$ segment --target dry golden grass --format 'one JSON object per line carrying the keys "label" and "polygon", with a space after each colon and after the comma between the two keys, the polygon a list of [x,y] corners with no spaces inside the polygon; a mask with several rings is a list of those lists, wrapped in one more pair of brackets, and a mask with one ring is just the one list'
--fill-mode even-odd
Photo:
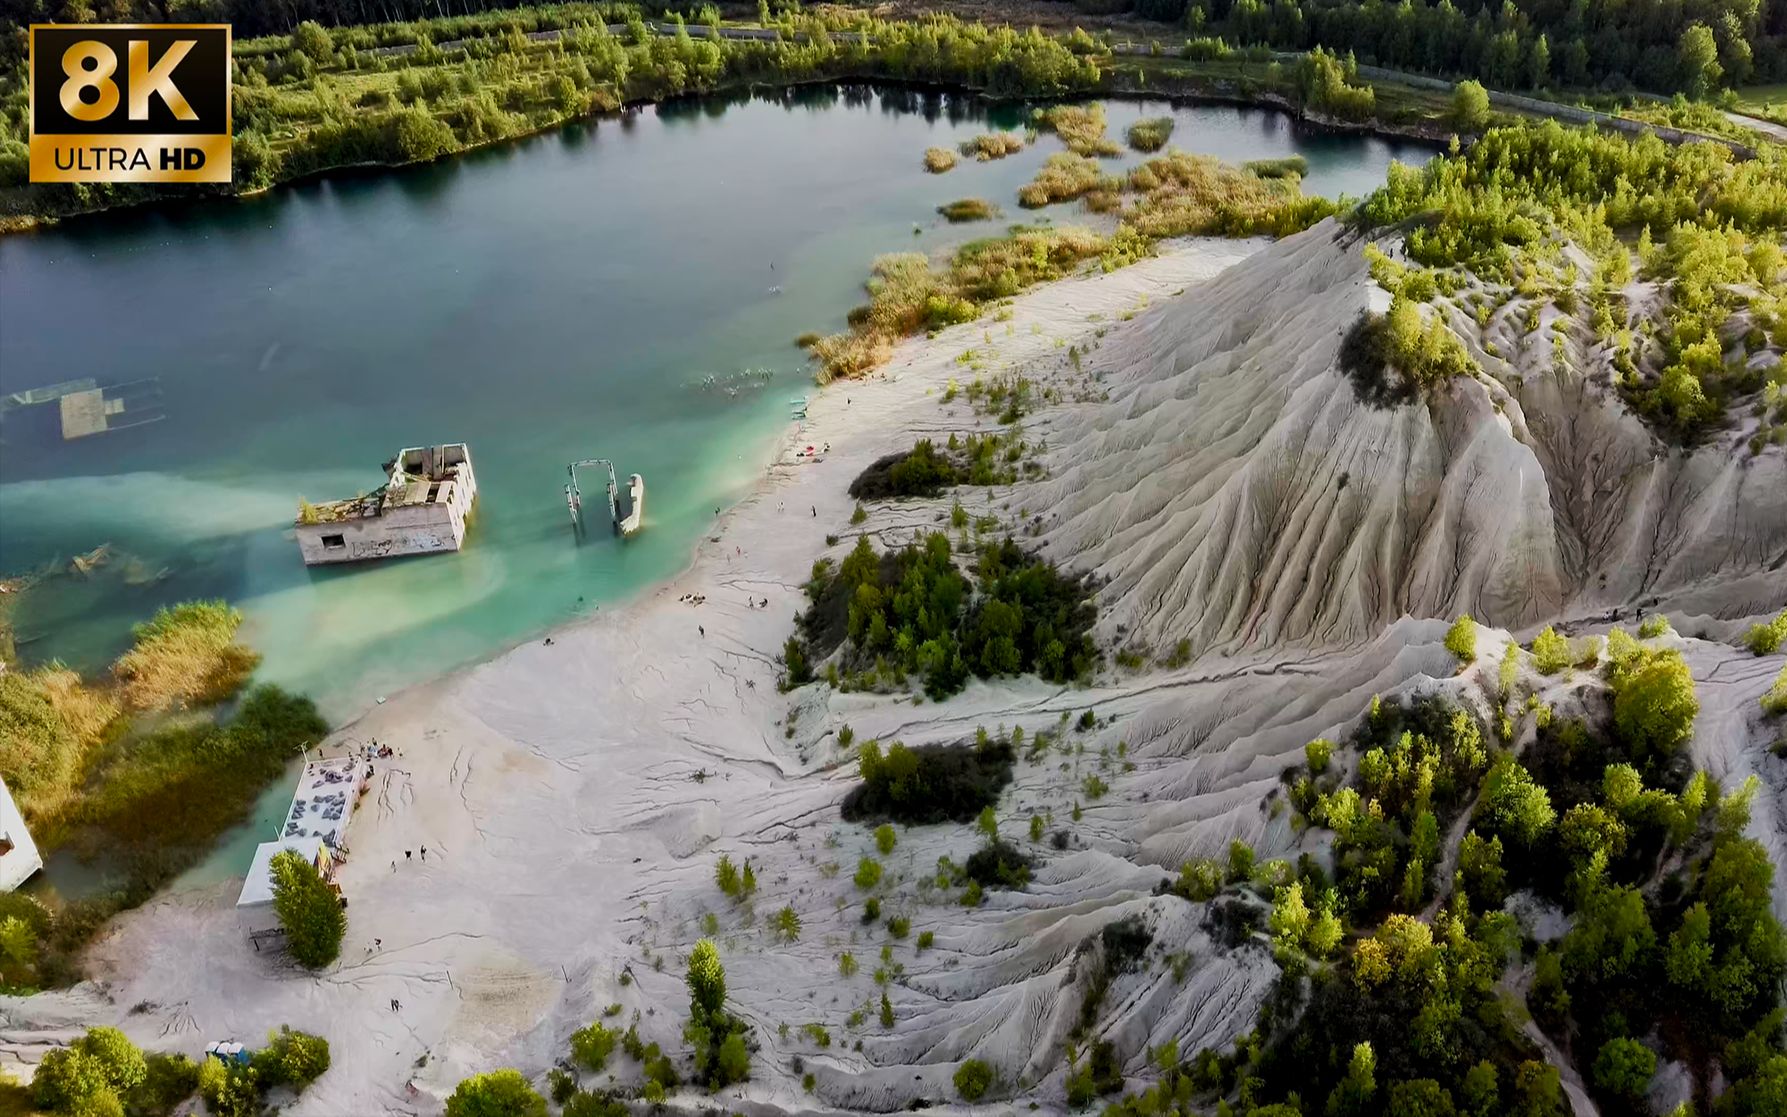
{"label": "dry golden grass", "polygon": [[853,331],[844,331],[820,338],[810,346],[810,351],[819,363],[818,380],[822,384],[839,377],[849,378],[863,375],[891,359],[894,345],[893,339],[877,334],[872,335]]}
{"label": "dry golden grass", "polygon": [[948,286],[957,297],[976,303],[1012,296],[1031,286],[1070,275],[1084,262],[1101,255],[1109,243],[1106,237],[1091,229],[1080,226],[1018,228],[1007,236],[969,242],[955,253],[944,276]]}
{"label": "dry golden grass", "polygon": [[1322,198],[1302,196],[1297,179],[1264,179],[1209,156],[1173,151],[1133,169],[1126,178],[1126,189],[1137,198],[1124,213],[1124,221],[1148,239],[1207,234],[1243,235],[1255,233],[1282,235],[1301,229],[1334,212],[1334,204]]}
{"label": "dry golden grass", "polygon": [[[820,365],[819,382],[864,374],[888,359],[900,338],[975,319],[987,303],[1012,296],[1035,284],[1067,276],[1092,260],[1108,271],[1151,254],[1156,239],[1197,234],[1284,234],[1304,228],[1335,211],[1330,201],[1302,196],[1297,179],[1267,180],[1212,158],[1175,151],[1139,166],[1122,179],[1104,173],[1094,159],[1075,153],[1056,153],[1019,193],[1020,203],[1032,207],[1079,197],[1091,210],[1122,215],[1115,233],[1109,236],[1081,227],[1014,227],[1008,234],[970,242],[958,248],[945,266],[935,267],[920,253],[902,253],[878,257],[867,285],[869,302],[850,311],[848,331],[810,341],[809,349]],[[986,214],[992,207],[978,199],[965,199],[940,208],[940,213]],[[1103,130],[1102,112],[1075,119],[1072,128]]]}
{"label": "dry golden grass", "polygon": [[1126,137],[1130,147],[1141,152],[1155,152],[1164,147],[1173,130],[1174,122],[1172,117],[1164,116],[1144,119],[1133,124],[1127,129]]}
{"label": "dry golden grass", "polygon": [[0,769],[27,820],[35,829],[63,813],[78,795],[93,748],[104,738],[122,710],[117,700],[106,691],[85,685],[76,672],[55,664],[29,671],[9,671],[0,677],[0,739],[6,742],[0,753]]}
{"label": "dry golden grass", "polygon": [[849,313],[850,330],[815,340],[809,350],[820,364],[819,379],[822,384],[834,378],[860,376],[888,360],[899,340],[917,333],[973,320],[986,302],[1016,294],[1034,284],[1068,275],[1086,260],[1100,256],[1107,244],[1106,238],[1087,228],[1070,226],[1057,228],[1019,228],[1007,235],[974,241],[959,247],[945,266],[935,267],[920,253],[887,254],[876,260],[866,286],[871,300]]}
{"label": "dry golden grass", "polygon": [[964,157],[972,157],[979,161],[988,161],[1002,158],[1022,151],[1025,146],[1024,137],[1012,132],[993,132],[982,134],[960,144],[957,148]]}
{"label": "dry golden grass", "polygon": [[952,223],[962,223],[989,219],[999,216],[1000,210],[988,200],[977,198],[966,198],[950,202],[938,207],[938,212]]}
{"label": "dry golden grass", "polygon": [[178,705],[215,703],[238,690],[260,660],[257,653],[233,641],[242,618],[240,612],[219,601],[185,603],[160,610],[151,621],[135,627],[136,644],[115,662],[113,672],[125,704],[136,710],[156,710]]}
{"label": "dry golden grass", "polygon": [[1021,205],[1032,208],[1077,198],[1096,190],[1115,191],[1121,186],[1118,180],[1105,174],[1094,159],[1071,153],[1057,153],[1050,156],[1031,182],[1020,188],[1018,196]]}
{"label": "dry golden grass", "polygon": [[957,163],[957,157],[955,153],[941,147],[931,147],[925,151],[923,159],[924,167],[927,172],[938,174],[946,172],[954,168]]}
{"label": "dry golden grass", "polygon": [[1056,133],[1073,153],[1083,156],[1116,156],[1121,154],[1121,147],[1106,136],[1106,120],[1103,105],[1095,103],[1089,106],[1059,105],[1038,112],[1036,118],[1039,127]]}

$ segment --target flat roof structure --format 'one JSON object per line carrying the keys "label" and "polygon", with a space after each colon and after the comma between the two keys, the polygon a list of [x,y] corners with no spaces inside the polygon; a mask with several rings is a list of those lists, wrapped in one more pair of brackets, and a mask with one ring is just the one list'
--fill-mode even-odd
{"label": "flat roof structure", "polygon": [[273,884],[270,872],[270,864],[273,857],[282,851],[291,850],[323,869],[330,859],[323,839],[313,836],[263,843],[258,846],[236,905],[239,908],[269,905],[273,898]]}
{"label": "flat roof structure", "polygon": [[364,779],[363,761],[350,757],[314,760],[306,763],[279,837],[280,841],[308,838],[319,838],[336,854],[343,848],[348,824],[358,799]]}

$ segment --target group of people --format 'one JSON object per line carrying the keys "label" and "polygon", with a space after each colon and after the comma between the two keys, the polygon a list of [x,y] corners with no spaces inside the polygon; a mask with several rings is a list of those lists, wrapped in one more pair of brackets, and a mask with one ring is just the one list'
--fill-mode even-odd
{"label": "group of people", "polygon": [[703,594],[687,593],[678,598],[679,602],[684,602],[698,606],[705,603],[707,596]]}

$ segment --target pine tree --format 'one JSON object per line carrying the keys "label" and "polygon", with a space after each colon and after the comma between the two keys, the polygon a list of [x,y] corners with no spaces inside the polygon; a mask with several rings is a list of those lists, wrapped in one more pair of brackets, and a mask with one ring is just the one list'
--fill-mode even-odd
{"label": "pine tree", "polygon": [[691,952],[688,965],[687,982],[691,996],[691,1016],[697,1020],[711,1018],[720,1013],[726,994],[724,970],[713,940],[701,939]]}
{"label": "pine tree", "polygon": [[283,850],[271,859],[269,869],[273,882],[273,906],[287,937],[287,949],[293,958],[308,968],[322,968],[337,959],[346,927],[346,915],[339,899],[309,859],[292,850]]}

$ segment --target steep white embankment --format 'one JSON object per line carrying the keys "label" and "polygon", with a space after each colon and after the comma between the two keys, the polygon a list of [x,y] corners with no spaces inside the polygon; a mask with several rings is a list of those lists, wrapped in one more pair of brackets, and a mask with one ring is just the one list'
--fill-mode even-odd
{"label": "steep white embankment", "polygon": [[1331,222],[1281,242],[1173,305],[1154,310],[1090,355],[1112,397],[1108,405],[1071,411],[1051,431],[1053,477],[1027,503],[1051,509],[1043,536],[1052,554],[1108,577],[1102,628],[1157,656],[1187,638],[1193,649],[1351,644],[1369,638],[1398,615],[1449,617],[1462,612],[1510,628],[1641,604],[1729,618],[1764,612],[1787,598],[1787,459],[1777,447],[1753,458],[1730,431],[1687,453],[1659,442],[1604,385],[1603,356],[1580,329],[1569,336],[1575,358],[1563,372],[1552,368],[1549,328],[1519,334],[1504,311],[1483,331],[1456,309],[1448,320],[1494,379],[1458,381],[1421,402],[1386,409],[1363,402],[1337,367],[1342,337],[1375,293],[1357,237]]}

